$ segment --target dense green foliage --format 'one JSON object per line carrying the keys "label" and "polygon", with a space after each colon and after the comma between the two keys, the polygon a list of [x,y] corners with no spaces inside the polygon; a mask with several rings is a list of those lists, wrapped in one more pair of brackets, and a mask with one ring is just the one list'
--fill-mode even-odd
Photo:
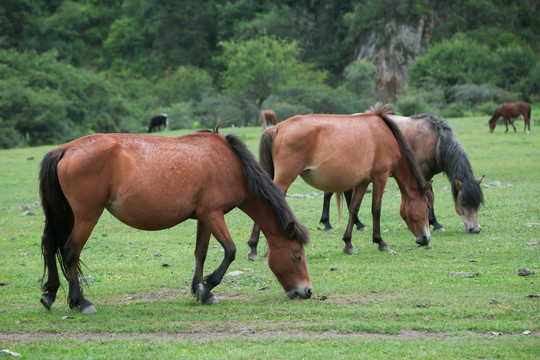
{"label": "dense green foliage", "polygon": [[[451,115],[467,112],[490,113],[499,101],[518,99],[533,102],[540,100],[539,32],[538,2],[533,0],[504,1],[500,0],[336,0],[330,1],[223,0],[174,2],[162,0],[83,1],[61,0],[5,0],[0,5],[0,148],[65,141],[91,132],[144,131],[150,117],[159,112],[168,112],[172,128],[187,128],[211,125],[215,121],[227,118],[237,125],[257,123],[257,109],[264,107],[275,109],[280,119],[302,112],[359,112],[378,100],[371,96],[376,76],[372,65],[356,59],[357,48],[373,32],[382,34],[379,46],[385,46],[395,34],[398,23],[414,24],[421,20],[433,24],[427,53],[411,66],[409,87],[397,100],[397,109],[404,114],[412,110],[442,112]],[[463,85],[483,94],[474,101],[459,98],[463,93]]]}

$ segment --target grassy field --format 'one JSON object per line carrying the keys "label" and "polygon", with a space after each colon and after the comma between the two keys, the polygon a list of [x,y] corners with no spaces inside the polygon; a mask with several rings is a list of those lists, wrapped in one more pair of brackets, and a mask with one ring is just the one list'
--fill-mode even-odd
{"label": "grassy field", "polygon": [[[57,301],[48,313],[39,302],[43,265],[39,248],[44,219],[39,203],[37,175],[41,158],[52,146],[0,151],[0,350],[9,349],[27,359],[154,359],[158,358],[247,359],[257,358],[326,359],[330,358],[415,359],[538,359],[540,355],[540,168],[540,131],[537,122],[532,122],[532,133],[504,133],[504,125],[489,135],[486,118],[470,117],[449,120],[469,155],[476,176],[487,175],[483,183],[495,185],[483,189],[486,202],[480,212],[481,234],[466,235],[460,216],[456,215],[447,179],[442,175],[435,176],[436,213],[447,232],[433,233],[429,248],[419,248],[399,215],[399,191],[394,181],[390,180],[384,197],[381,224],[384,239],[398,255],[379,252],[371,241],[371,231],[354,233],[352,240],[358,255],[344,255],[341,237],[346,219],[337,225],[336,204],[332,204],[331,221],[338,228],[333,235],[317,230],[322,205],[322,193],[297,180],[288,192],[305,197],[289,197],[288,201],[299,219],[310,231],[312,241],[306,249],[308,266],[314,287],[314,295],[310,300],[288,299],[264,260],[252,262],[246,258],[252,222],[246,215],[235,209],[225,218],[239,252],[223,282],[213,291],[221,303],[210,306],[199,305],[189,293],[194,264],[195,221],[188,221],[172,229],[158,232],[143,232],[125,226],[107,213],[100,220],[82,254],[86,275],[94,279],[85,289],[85,296],[95,304],[98,314],[81,316],[66,305],[67,283],[64,279]],[[222,129],[240,135],[253,151],[257,151],[261,128]],[[206,265],[206,271],[216,268],[223,256],[222,248],[212,239]],[[370,197],[368,193],[360,212],[361,218],[371,230]],[[521,267],[537,273],[526,277],[517,275]],[[259,252],[264,253],[265,243],[261,241]],[[35,215],[21,216],[31,210]]]}

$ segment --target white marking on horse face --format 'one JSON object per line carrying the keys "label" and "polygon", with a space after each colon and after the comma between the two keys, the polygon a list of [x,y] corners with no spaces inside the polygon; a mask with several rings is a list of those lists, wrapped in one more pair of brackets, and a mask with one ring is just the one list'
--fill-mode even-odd
{"label": "white marking on horse face", "polygon": [[457,214],[461,216],[467,233],[481,233],[481,228],[478,222],[478,209],[474,209],[463,204],[458,200],[456,200],[455,205],[456,210]]}

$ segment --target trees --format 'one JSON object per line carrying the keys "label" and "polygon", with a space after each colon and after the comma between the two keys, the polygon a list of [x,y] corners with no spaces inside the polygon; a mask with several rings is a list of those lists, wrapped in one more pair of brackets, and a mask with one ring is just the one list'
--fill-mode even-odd
{"label": "trees", "polygon": [[244,42],[229,41],[220,43],[224,53],[215,59],[225,67],[220,78],[222,87],[230,94],[242,94],[255,104],[260,114],[264,102],[281,87],[285,86],[295,78],[299,72],[304,71],[309,66],[298,61],[300,50],[296,42],[283,41],[271,36],[264,35]]}

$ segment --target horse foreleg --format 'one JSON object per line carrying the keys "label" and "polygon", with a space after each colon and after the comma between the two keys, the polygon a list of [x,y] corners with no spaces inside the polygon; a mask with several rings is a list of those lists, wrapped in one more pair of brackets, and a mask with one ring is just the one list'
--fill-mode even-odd
{"label": "horse foreleg", "polygon": [[333,232],[333,229],[330,223],[329,219],[330,201],[334,193],[330,192],[324,192],[323,201],[323,206],[321,218],[319,223],[323,224],[324,226],[324,231],[329,232]]}
{"label": "horse foreleg", "polygon": [[254,261],[259,260],[257,248],[260,235],[260,227],[255,223],[254,223],[250,237],[250,238],[247,243],[250,248],[250,250],[248,254],[248,259]]}
{"label": "horse foreleg", "polygon": [[354,224],[354,220],[355,214],[357,214],[361,205],[361,203],[368,185],[367,183],[358,185],[353,191],[349,209],[349,218],[348,222],[347,227],[343,236],[343,241],[345,242],[345,246],[343,252],[349,254],[355,254],[357,253],[353,248],[351,241],[352,235],[352,229]]}
{"label": "horse foreleg", "polygon": [[[356,226],[358,231],[359,230],[363,230],[361,231],[367,230],[366,226],[361,222],[358,216],[358,210],[354,213],[353,218],[353,222]],[[344,194],[347,204],[348,208],[350,208],[352,199],[352,195],[353,191],[352,189],[344,192]]]}
{"label": "horse foreleg", "polygon": [[209,304],[218,302],[210,291],[211,289],[203,283],[203,274],[204,264],[207,254],[211,233],[209,229],[200,221],[197,221],[197,227],[195,256],[196,261],[194,274],[192,282],[192,292],[195,296],[197,300],[202,301],[200,302]]}
{"label": "horse foreleg", "polygon": [[[432,204],[432,205],[429,209],[428,214],[428,218],[429,224],[433,226],[433,230],[435,231],[444,232],[445,230],[443,226],[438,222],[434,212],[434,204]],[[427,191],[431,191],[433,193],[432,189],[431,189]],[[433,198],[434,200],[434,194],[432,194]]]}
{"label": "horse foreleg", "polygon": [[384,190],[387,180],[387,178],[384,179],[374,180],[373,184],[372,201],[372,209],[371,209],[373,220],[373,242],[378,244],[378,251],[386,251],[393,252],[389,247],[383,240],[381,235],[380,226],[381,207]]}
{"label": "horse foreleg", "polygon": [[516,131],[516,127],[515,127],[513,122],[511,118],[509,118],[510,125],[513,127],[514,131],[515,133]]}
{"label": "horse foreleg", "polygon": [[[221,282],[228,268],[235,258],[236,254],[236,247],[225,224],[223,214],[215,214],[204,220],[206,225],[202,225],[208,228],[224,249],[224,257],[221,263],[213,273],[203,278],[203,281],[197,290],[197,297],[202,303],[209,304],[213,304],[218,302],[212,293],[211,290]],[[199,220],[199,224],[201,224],[202,220]],[[206,248],[209,246],[206,243]]]}

